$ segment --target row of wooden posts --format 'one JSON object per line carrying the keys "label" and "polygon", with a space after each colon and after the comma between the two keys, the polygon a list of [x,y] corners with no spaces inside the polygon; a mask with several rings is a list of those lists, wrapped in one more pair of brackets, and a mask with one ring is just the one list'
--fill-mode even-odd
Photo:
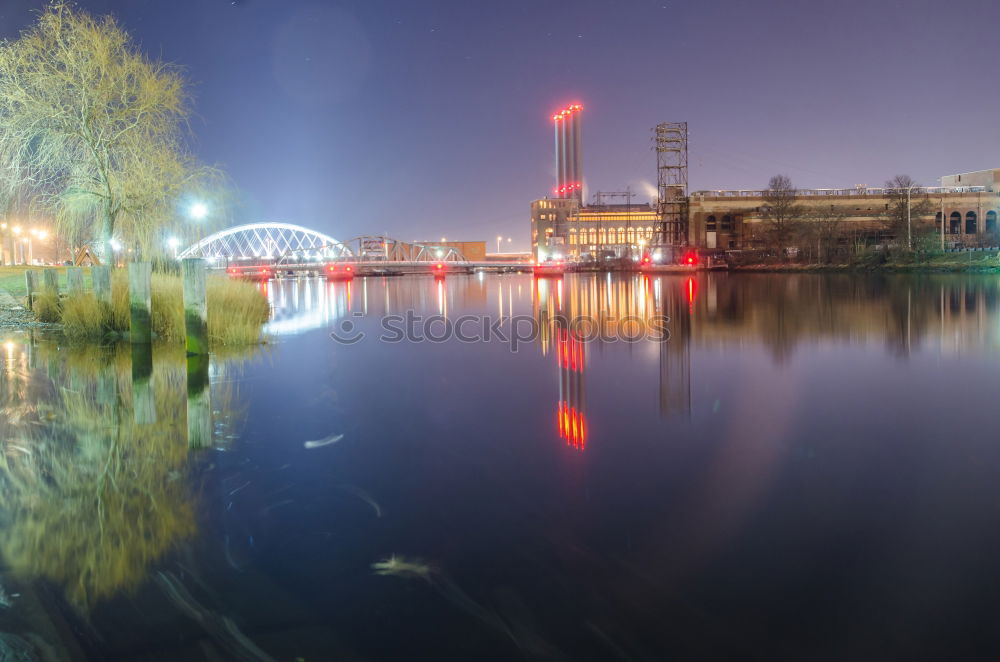
{"label": "row of wooden posts", "polygon": [[[206,268],[205,260],[198,258],[182,259],[184,313],[187,351],[191,355],[208,355]],[[137,345],[149,345],[152,341],[151,312],[151,264],[146,262],[128,263],[128,292],[130,315],[130,343]],[[27,307],[33,310],[35,293],[44,292],[59,297],[59,274],[57,268],[42,270],[42,283],[38,284],[38,272],[31,270],[25,272]],[[111,266],[91,266],[92,290],[97,300],[110,306],[112,302]],[[66,267],[68,297],[79,296],[84,293],[83,269],[79,267]]]}

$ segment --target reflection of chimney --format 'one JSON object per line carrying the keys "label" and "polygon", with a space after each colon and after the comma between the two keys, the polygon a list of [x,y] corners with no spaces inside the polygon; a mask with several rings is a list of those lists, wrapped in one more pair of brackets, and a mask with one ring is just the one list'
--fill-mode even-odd
{"label": "reflection of chimney", "polygon": [[574,199],[582,202],[581,138],[581,118],[582,106],[578,104],[572,104],[553,115],[555,138],[556,172],[556,186],[554,193],[557,198]]}
{"label": "reflection of chimney", "polygon": [[587,432],[585,414],[584,372],[585,366],[585,345],[570,332],[565,329],[559,329],[557,337],[557,360],[560,370],[560,395],[557,413],[557,425],[560,436],[571,446],[580,450],[585,449]]}

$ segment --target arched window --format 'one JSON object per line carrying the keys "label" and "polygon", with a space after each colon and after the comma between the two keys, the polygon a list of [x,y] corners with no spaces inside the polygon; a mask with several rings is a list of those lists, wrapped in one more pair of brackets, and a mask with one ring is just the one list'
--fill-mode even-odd
{"label": "arched window", "polygon": [[949,218],[949,233],[954,234],[959,234],[961,229],[961,214],[956,211],[951,214]]}
{"label": "arched window", "polygon": [[935,217],[935,225],[939,233],[941,231],[942,217],[942,212],[938,211],[940,212],[936,212]]}
{"label": "arched window", "polygon": [[967,234],[977,234],[977,213],[973,211],[969,211],[966,215],[965,232]]}
{"label": "arched window", "polygon": [[630,226],[627,231],[627,242],[630,244],[635,242],[635,238],[634,229]]}
{"label": "arched window", "polygon": [[706,231],[712,232],[716,231],[716,218],[714,215],[710,215],[706,220]]}
{"label": "arched window", "polygon": [[626,243],[626,233],[624,227],[619,227],[617,233],[617,243],[622,244]]}
{"label": "arched window", "polygon": [[985,233],[995,234],[997,230],[997,212],[993,210],[987,212],[986,216],[985,225]]}
{"label": "arched window", "polygon": [[724,215],[722,218],[721,227],[721,231],[728,232],[732,230],[732,219],[730,215]]}

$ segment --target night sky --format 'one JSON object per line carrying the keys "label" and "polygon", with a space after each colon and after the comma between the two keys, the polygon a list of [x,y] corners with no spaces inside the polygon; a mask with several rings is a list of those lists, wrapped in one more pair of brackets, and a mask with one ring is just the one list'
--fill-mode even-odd
{"label": "night sky", "polygon": [[[787,173],[799,187],[877,186],[899,172],[933,185],[941,175],[1000,166],[1000,87],[994,79],[1000,9],[997,0],[833,0],[601,1],[349,0],[342,2],[273,0],[85,0],[79,5],[95,13],[112,12],[148,52],[183,66],[193,84],[197,116],[192,126],[196,151],[205,162],[223,165],[247,201],[237,221],[279,220],[306,225],[341,238],[384,231],[401,239],[495,239],[497,234],[514,236],[513,248],[528,248],[528,202],[547,194],[553,185],[551,113],[571,101],[584,103],[584,164],[586,194],[599,190],[651,191],[656,176],[649,129],[661,120],[690,122],[690,189],[762,188],[773,173]],[[0,35],[15,38],[42,0],[1,0]]]}

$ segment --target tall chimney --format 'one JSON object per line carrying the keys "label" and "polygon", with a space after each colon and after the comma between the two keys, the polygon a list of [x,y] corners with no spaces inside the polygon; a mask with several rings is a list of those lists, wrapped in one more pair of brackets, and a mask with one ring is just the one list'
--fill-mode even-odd
{"label": "tall chimney", "polygon": [[559,198],[564,197],[565,188],[567,179],[567,165],[565,157],[565,116],[561,111],[553,116],[555,139],[556,175],[556,187],[554,191],[555,197]]}
{"label": "tall chimney", "polygon": [[559,198],[574,198],[582,202],[581,136],[581,125],[580,114],[583,107],[577,103],[561,110],[553,116],[555,136],[556,174],[557,183],[554,193]]}
{"label": "tall chimney", "polygon": [[571,125],[572,137],[572,158],[573,160],[571,168],[573,173],[574,191],[574,196],[582,205],[582,184],[583,176],[581,163],[582,161],[582,143],[581,138],[582,130],[581,123],[582,105],[575,105],[573,109]]}

